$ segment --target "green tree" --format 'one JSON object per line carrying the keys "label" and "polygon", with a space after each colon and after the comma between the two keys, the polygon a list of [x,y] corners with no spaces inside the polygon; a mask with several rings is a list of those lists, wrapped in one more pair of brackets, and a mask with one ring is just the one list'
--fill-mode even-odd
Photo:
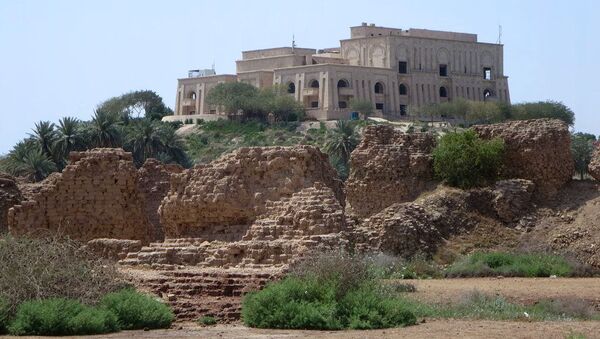
{"label": "green tree", "polygon": [[286,122],[291,121],[299,121],[304,119],[305,115],[305,110],[302,104],[295,100],[294,97],[288,94],[286,88],[280,85],[273,85],[275,86],[261,89],[259,93],[257,106],[261,111],[273,113],[276,121],[282,121]]}
{"label": "green tree", "polygon": [[501,165],[504,148],[504,144],[501,139],[483,140],[472,129],[461,133],[449,133],[441,137],[438,144],[433,152],[435,176],[452,186],[463,188],[468,188],[476,186],[484,185],[497,179]]}
{"label": "green tree", "polygon": [[265,116],[265,113],[262,109],[259,97],[259,92],[257,88],[249,84],[241,82],[228,82],[224,83],[221,83],[212,88],[207,95],[206,100],[209,105],[220,106],[222,110],[231,115],[237,115],[241,110],[243,119],[256,118],[264,120]]}
{"label": "green tree", "polygon": [[135,121],[128,130],[126,143],[125,145],[127,149],[131,151],[138,166],[143,164],[145,160],[152,157],[156,157],[159,152],[163,149],[163,143],[161,137],[161,131],[159,123],[155,123],[149,119],[142,119]]}
{"label": "green tree", "polygon": [[581,180],[583,180],[587,171],[588,166],[592,158],[592,154],[594,150],[596,140],[596,136],[592,134],[579,132],[571,135],[571,149],[575,165],[576,170],[579,174]]}
{"label": "green tree", "polygon": [[144,117],[153,120],[158,120],[167,115],[172,115],[173,111],[165,105],[161,97],[153,91],[147,90],[142,90],[140,91],[134,91],[115,97],[109,99],[103,102],[98,106],[97,110],[107,112],[118,115],[126,122],[130,119]]}
{"label": "green tree", "polygon": [[336,127],[328,132],[327,140],[323,148],[330,157],[332,164],[338,171],[340,177],[344,179],[347,178],[349,171],[349,165],[348,165],[351,153],[357,146],[359,142],[358,134],[354,123],[343,120],[338,120],[336,123]]}
{"label": "green tree", "polygon": [[93,147],[117,147],[121,146],[122,132],[120,126],[120,121],[119,116],[115,113],[111,113],[107,111],[96,110],[92,119],[89,131]]}
{"label": "green tree", "polygon": [[538,102],[523,103],[512,105],[511,113],[513,118],[517,120],[544,118],[552,118],[559,119],[571,126],[574,124],[575,119],[574,112],[568,107],[561,102],[553,101],[542,101]]}
{"label": "green tree", "polygon": [[374,110],[373,109],[373,105],[371,101],[358,99],[351,99],[349,102],[349,106],[352,110],[360,113],[363,117],[365,119],[373,114]]}
{"label": "green tree", "polygon": [[162,150],[157,156],[157,158],[164,163],[176,163],[181,165],[186,168],[191,166],[191,162],[185,150],[185,144],[183,139],[176,133],[176,129],[170,125],[163,125],[160,134],[162,145]]}
{"label": "green tree", "polygon": [[35,127],[30,135],[37,143],[44,154],[49,157],[53,157],[53,146],[57,136],[54,123],[47,121],[39,121],[41,122],[35,123]]}
{"label": "green tree", "polygon": [[56,164],[39,148],[32,148],[27,150],[20,162],[17,165],[16,170],[17,175],[26,177],[30,180],[36,181],[40,181],[44,179],[53,172],[57,171]]}
{"label": "green tree", "polygon": [[56,127],[57,137],[54,146],[55,151],[60,157],[60,162],[56,164],[62,169],[66,163],[66,159],[71,151],[83,149],[83,142],[79,119],[69,117],[65,117],[60,119],[57,128]]}

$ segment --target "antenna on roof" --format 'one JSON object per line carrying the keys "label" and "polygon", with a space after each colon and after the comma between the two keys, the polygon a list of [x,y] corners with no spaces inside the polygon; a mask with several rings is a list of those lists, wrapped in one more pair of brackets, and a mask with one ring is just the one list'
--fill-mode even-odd
{"label": "antenna on roof", "polygon": [[503,26],[499,25],[499,30],[497,44],[501,44],[502,32],[502,27]]}
{"label": "antenna on roof", "polygon": [[292,40],[292,47],[291,45],[292,49],[292,52],[293,54],[296,46],[295,39],[295,35],[293,35]]}

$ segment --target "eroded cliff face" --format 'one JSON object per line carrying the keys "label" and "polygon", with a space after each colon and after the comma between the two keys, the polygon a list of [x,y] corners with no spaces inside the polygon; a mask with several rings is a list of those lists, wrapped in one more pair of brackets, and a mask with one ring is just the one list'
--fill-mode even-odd
{"label": "eroded cliff face", "polygon": [[150,237],[149,223],[144,211],[142,198],[136,188],[137,173],[131,154],[120,149],[95,149],[84,152],[71,152],[68,164],[63,171],[42,182],[39,188],[24,201],[10,209],[8,218],[9,230],[13,235],[56,233],[68,236],[75,240],[87,241],[97,238],[135,239],[146,243]]}
{"label": "eroded cliff face", "polygon": [[594,150],[590,164],[588,166],[588,173],[596,180],[600,181],[600,141],[596,146],[595,150]]}
{"label": "eroded cliff face", "polygon": [[560,188],[572,178],[574,167],[570,147],[570,136],[567,124],[557,119],[536,119],[532,120],[514,121],[496,124],[474,126],[473,128],[482,138],[487,139],[498,137],[504,140],[505,144],[504,166],[502,170],[502,176],[508,178],[518,178],[531,180],[536,184],[535,196],[544,199],[554,197]]}
{"label": "eroded cliff face", "polygon": [[[295,146],[293,147],[265,147],[241,148],[206,165],[197,166],[182,173],[173,175],[170,190],[160,207],[159,214],[167,238],[180,238],[191,237],[209,240],[239,240],[258,216],[266,212],[268,201],[275,202],[288,198],[306,188],[314,186],[317,181],[330,188],[338,202],[343,206],[344,200],[343,186],[329,162],[327,156],[313,146]],[[228,239],[222,239],[222,234],[235,234],[238,236]]]}
{"label": "eroded cliff face", "polygon": [[17,185],[15,178],[7,174],[0,173],[0,235],[8,230],[8,212],[10,208],[19,203],[22,199],[22,195]]}
{"label": "eroded cliff face", "polygon": [[426,188],[426,183],[433,178],[432,150],[435,145],[435,137],[428,133],[404,133],[386,125],[375,125],[365,127],[362,140],[358,147],[352,152],[350,162],[350,174],[346,183],[347,201],[350,212],[360,217],[367,217],[393,204],[413,200]]}

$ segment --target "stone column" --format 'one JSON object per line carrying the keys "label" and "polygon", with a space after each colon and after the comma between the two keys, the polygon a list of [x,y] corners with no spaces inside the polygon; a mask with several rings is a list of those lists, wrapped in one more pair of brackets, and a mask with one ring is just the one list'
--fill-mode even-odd
{"label": "stone column", "polygon": [[196,87],[195,91],[196,95],[195,100],[195,110],[196,114],[200,114],[200,103],[201,99],[200,98],[200,84],[197,84]]}

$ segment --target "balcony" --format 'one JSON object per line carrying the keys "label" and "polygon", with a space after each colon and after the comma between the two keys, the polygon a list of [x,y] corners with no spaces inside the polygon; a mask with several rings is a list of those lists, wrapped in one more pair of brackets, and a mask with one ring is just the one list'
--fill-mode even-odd
{"label": "balcony", "polygon": [[338,94],[341,95],[354,95],[354,91],[353,88],[344,87],[340,87],[339,89],[338,87]]}
{"label": "balcony", "polygon": [[319,88],[304,88],[303,91],[303,95],[306,96],[318,96],[319,92]]}
{"label": "balcony", "polygon": [[196,102],[196,100],[191,98],[184,98],[182,104],[184,106],[195,106]]}

